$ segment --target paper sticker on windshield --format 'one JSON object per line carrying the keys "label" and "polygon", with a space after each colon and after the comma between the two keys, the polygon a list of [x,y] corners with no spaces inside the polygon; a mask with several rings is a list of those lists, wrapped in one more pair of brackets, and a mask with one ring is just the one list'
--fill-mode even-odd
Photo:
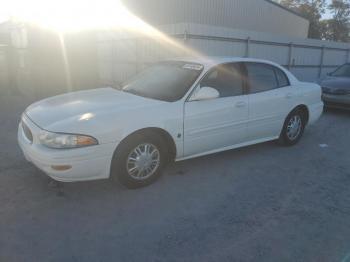
{"label": "paper sticker on windshield", "polygon": [[186,69],[199,71],[203,69],[203,66],[198,64],[185,64],[183,67],[183,69]]}

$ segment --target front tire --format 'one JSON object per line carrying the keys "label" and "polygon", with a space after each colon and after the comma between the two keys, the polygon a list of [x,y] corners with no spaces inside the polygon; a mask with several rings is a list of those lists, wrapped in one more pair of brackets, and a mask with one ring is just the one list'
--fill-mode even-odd
{"label": "front tire", "polygon": [[305,114],[303,114],[303,111],[297,109],[291,112],[286,119],[281,133],[280,135],[279,142],[283,145],[288,146],[292,146],[298,143],[300,140],[304,132],[306,123],[305,118]]}
{"label": "front tire", "polygon": [[113,157],[111,171],[111,178],[116,179],[127,188],[134,189],[147,186],[156,181],[161,176],[167,157],[164,148],[164,142],[158,136],[151,134],[135,134],[123,141],[117,149]]}

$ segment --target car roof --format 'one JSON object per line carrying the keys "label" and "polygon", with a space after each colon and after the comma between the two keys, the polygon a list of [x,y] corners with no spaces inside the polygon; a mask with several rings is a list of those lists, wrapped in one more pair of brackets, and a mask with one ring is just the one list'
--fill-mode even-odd
{"label": "car roof", "polygon": [[268,60],[252,58],[237,57],[221,56],[202,56],[200,57],[186,57],[171,59],[169,60],[176,61],[181,61],[191,63],[195,63],[200,64],[204,66],[205,70],[208,70],[213,67],[220,64],[239,62],[251,62],[268,64],[276,67],[280,69],[287,74],[287,75],[289,79],[292,84],[300,81],[288,70],[282,66],[274,62]]}
{"label": "car roof", "polygon": [[274,65],[280,67],[278,64],[268,60],[252,58],[237,57],[219,56],[205,56],[201,57],[184,57],[172,59],[173,60],[179,61],[183,61],[201,64],[206,67],[211,67],[219,64],[237,62],[251,62],[264,63]]}

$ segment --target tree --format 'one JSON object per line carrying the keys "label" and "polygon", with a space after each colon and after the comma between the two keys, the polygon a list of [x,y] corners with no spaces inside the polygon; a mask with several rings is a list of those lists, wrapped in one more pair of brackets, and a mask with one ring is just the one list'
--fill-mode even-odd
{"label": "tree", "polygon": [[306,18],[310,21],[309,35],[307,36],[310,38],[321,39],[322,35],[323,35],[322,30],[323,26],[321,22],[322,15],[325,13],[326,4],[325,0],[283,0],[279,3],[297,12]]}
{"label": "tree", "polygon": [[328,8],[334,16],[330,19],[323,21],[323,33],[322,38],[328,40],[337,41],[350,42],[350,0],[333,0],[331,4],[328,7]]}

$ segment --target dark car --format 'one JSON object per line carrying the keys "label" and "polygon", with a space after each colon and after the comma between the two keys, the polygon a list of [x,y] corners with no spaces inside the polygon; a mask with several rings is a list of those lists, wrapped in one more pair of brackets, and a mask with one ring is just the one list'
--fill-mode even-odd
{"label": "dark car", "polygon": [[327,107],[339,108],[350,109],[350,63],[347,63],[337,68],[334,72],[328,74],[326,78],[319,82],[322,88],[323,93],[322,97],[325,105]]}

